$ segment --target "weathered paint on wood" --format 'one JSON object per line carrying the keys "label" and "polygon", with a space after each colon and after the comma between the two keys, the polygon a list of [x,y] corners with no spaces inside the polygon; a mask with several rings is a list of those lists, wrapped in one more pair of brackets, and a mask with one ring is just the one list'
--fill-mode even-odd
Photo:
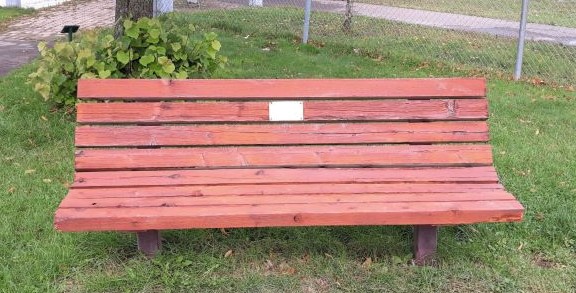
{"label": "weathered paint on wood", "polygon": [[56,215],[56,226],[59,230],[66,231],[130,230],[210,228],[255,227],[353,225],[434,225],[467,224],[483,222],[500,222],[519,221],[522,216],[523,207],[515,200],[496,201],[431,202],[413,203],[332,203],[300,204],[259,204],[235,206],[162,207],[114,208],[59,208]]}
{"label": "weathered paint on wood", "polygon": [[314,183],[439,183],[498,183],[497,175],[493,167],[457,167],[455,168],[315,168],[291,169],[281,168],[259,169],[227,169],[205,170],[174,170],[152,171],[118,171],[96,172],[76,172],[73,188],[116,187],[157,186],[192,185],[245,184],[275,184]]}
{"label": "weathered paint on wood", "polygon": [[[111,124],[134,123],[142,124],[208,122],[255,122],[268,121],[268,102],[201,102],[195,103],[161,102],[147,102],[145,103],[81,103],[77,105],[77,122],[87,124]],[[404,100],[368,101],[304,101],[304,121],[409,121],[466,120],[487,120],[487,99],[475,99],[453,100]]]}
{"label": "weathered paint on wood", "polygon": [[294,146],[272,147],[223,147],[173,148],[151,149],[85,149],[76,151],[76,169],[82,171],[156,169],[167,168],[235,168],[296,167],[344,167],[388,167],[411,166],[415,167],[432,166],[443,167],[466,166],[487,166],[492,164],[492,152],[490,145],[388,145],[386,146]]}
{"label": "weathered paint on wood", "polygon": [[[240,196],[236,195],[207,197],[203,196],[155,197],[139,197],[89,198],[91,199],[76,198],[69,195],[61,202],[60,208],[93,208],[156,207],[217,206],[239,206],[243,205],[290,204],[343,203],[393,203],[404,202],[409,203],[432,202],[453,202],[476,201],[480,198],[485,201],[515,200],[512,195],[503,191],[485,192],[480,194],[462,193],[413,193],[365,194],[301,194],[295,195],[288,193],[281,195],[252,195]],[[283,187],[277,186],[278,190]]]}
{"label": "weathered paint on wood", "polygon": [[305,184],[285,184],[281,185],[273,184],[209,185],[177,185],[166,188],[165,186],[111,187],[87,188],[72,188],[66,197],[81,199],[122,198],[132,198],[161,197],[165,198],[174,197],[204,197],[227,196],[249,196],[266,195],[273,196],[296,195],[309,195],[342,194],[351,195],[374,194],[396,194],[419,193],[431,194],[440,193],[468,193],[476,195],[478,199],[485,199],[480,194],[490,193],[504,190],[502,185],[497,183],[480,183],[476,184],[458,183],[440,183],[432,184],[422,183],[418,184],[404,183],[373,183],[369,184],[361,183],[327,183]]}
{"label": "weathered paint on wood", "polygon": [[106,126],[80,126],[76,128],[76,146],[81,147],[173,146],[242,145],[285,145],[308,144],[356,144],[379,143],[437,143],[460,142],[484,142],[488,140],[488,127],[486,122],[441,122],[419,123],[370,123],[315,123],[305,124],[299,123],[232,125],[213,125],[161,126],[124,126],[120,127]]}
{"label": "weathered paint on wood", "polygon": [[237,79],[163,80],[155,79],[151,80],[141,79],[79,79],[78,98],[123,99],[138,100],[225,99],[281,99],[308,98],[335,99],[340,100],[348,98],[429,98],[459,97],[466,98],[480,98],[486,96],[485,79],[479,78],[422,78],[418,79],[270,79],[266,80],[250,79]]}

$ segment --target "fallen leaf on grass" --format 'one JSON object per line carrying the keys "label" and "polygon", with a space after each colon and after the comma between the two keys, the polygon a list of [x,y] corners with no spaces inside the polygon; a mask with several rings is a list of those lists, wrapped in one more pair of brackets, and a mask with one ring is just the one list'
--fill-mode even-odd
{"label": "fallen leaf on grass", "polygon": [[362,263],[362,267],[367,268],[371,266],[372,262],[372,258],[371,257],[367,257],[369,258],[366,258],[364,262]]}
{"label": "fallen leaf on grass", "polygon": [[25,174],[31,174],[37,171],[34,169],[27,169],[29,170],[25,170]]}
{"label": "fallen leaf on grass", "polygon": [[535,135],[539,135],[540,134],[540,130],[538,128],[535,132]]}
{"label": "fallen leaf on grass", "polygon": [[223,235],[228,236],[229,234],[228,230],[227,232],[226,229],[222,228],[221,229],[220,227],[220,231]]}
{"label": "fallen leaf on grass", "polygon": [[228,258],[228,257],[232,256],[233,252],[233,250],[229,250],[224,254],[224,258]]}
{"label": "fallen leaf on grass", "polygon": [[8,193],[12,193],[17,189],[15,187],[11,187],[8,189]]}
{"label": "fallen leaf on grass", "polygon": [[271,270],[274,268],[274,265],[272,261],[271,260],[267,260],[266,259],[265,264],[266,269]]}
{"label": "fallen leaf on grass", "polygon": [[296,269],[292,267],[288,264],[285,262],[284,262],[279,265],[279,269],[281,273],[281,274],[286,275],[293,275],[296,273]]}
{"label": "fallen leaf on grass", "polygon": [[45,121],[49,121],[48,120],[45,116],[41,116],[41,119]]}
{"label": "fallen leaf on grass", "polygon": [[43,179],[43,182],[46,183],[50,183],[53,181],[50,179]]}

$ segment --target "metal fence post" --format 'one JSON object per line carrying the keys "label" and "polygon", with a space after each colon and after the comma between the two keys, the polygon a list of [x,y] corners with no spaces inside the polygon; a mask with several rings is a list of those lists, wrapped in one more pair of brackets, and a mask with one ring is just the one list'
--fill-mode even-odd
{"label": "metal fence post", "polygon": [[520,79],[522,72],[522,67],[524,51],[525,39],[526,35],[526,31],[528,12],[529,0],[522,0],[522,6],[520,23],[518,44],[517,51],[516,62],[514,74],[514,79],[516,80]]}
{"label": "metal fence post", "polygon": [[305,5],[305,14],[304,21],[303,32],[302,43],[307,44],[309,36],[310,21],[311,9],[311,4],[312,0],[306,0]]}

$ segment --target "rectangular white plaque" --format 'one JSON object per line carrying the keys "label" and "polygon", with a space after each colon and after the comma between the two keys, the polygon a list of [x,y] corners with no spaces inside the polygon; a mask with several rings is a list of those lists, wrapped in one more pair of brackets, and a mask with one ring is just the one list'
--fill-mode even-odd
{"label": "rectangular white plaque", "polygon": [[300,121],[304,120],[303,101],[275,101],[269,103],[269,121]]}

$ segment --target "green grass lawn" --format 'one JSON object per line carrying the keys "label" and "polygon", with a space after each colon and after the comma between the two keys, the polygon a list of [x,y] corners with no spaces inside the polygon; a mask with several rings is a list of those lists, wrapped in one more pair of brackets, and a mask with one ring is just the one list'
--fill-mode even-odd
{"label": "green grass lawn", "polygon": [[0,7],[0,29],[3,23],[4,24],[11,19],[15,17],[27,14],[33,13],[35,11],[32,9],[26,9],[10,7]]}
{"label": "green grass lawn", "polygon": [[[576,288],[576,142],[576,93],[557,88],[512,82],[489,73],[490,124],[496,167],[504,184],[527,208],[523,223],[470,225],[440,228],[439,265],[432,267],[416,267],[409,264],[411,231],[409,227],[343,227],[232,229],[226,234],[214,229],[165,232],[165,251],[154,260],[147,260],[136,252],[134,235],[126,233],[57,233],[52,226],[53,214],[73,176],[73,139],[74,117],[53,110],[24,82],[33,64],[0,79],[0,207],[0,292],[575,292]],[[204,30],[213,29],[221,36],[223,53],[230,57],[231,63],[218,77],[232,78],[381,77],[477,76],[485,73],[434,62],[426,62],[413,56],[375,50],[372,44],[356,40],[341,43],[338,38],[316,41],[311,45],[300,45],[296,36],[281,25],[297,22],[296,18],[279,18],[275,28],[254,23],[241,25],[220,15],[181,15],[185,23],[192,21]],[[362,265],[368,257],[373,261],[370,265]],[[229,250],[234,251],[230,257],[224,257]]]}
{"label": "green grass lawn", "polygon": [[[520,18],[521,5],[522,1],[506,0],[502,1],[488,0],[478,0],[474,1],[464,0],[415,1],[409,0],[358,0],[358,2],[376,4],[389,6],[428,10],[433,11],[446,12],[477,16],[518,21]],[[551,0],[538,0],[529,2],[529,22],[570,27],[576,27],[576,19],[573,17],[576,12],[576,5],[573,1]]]}

